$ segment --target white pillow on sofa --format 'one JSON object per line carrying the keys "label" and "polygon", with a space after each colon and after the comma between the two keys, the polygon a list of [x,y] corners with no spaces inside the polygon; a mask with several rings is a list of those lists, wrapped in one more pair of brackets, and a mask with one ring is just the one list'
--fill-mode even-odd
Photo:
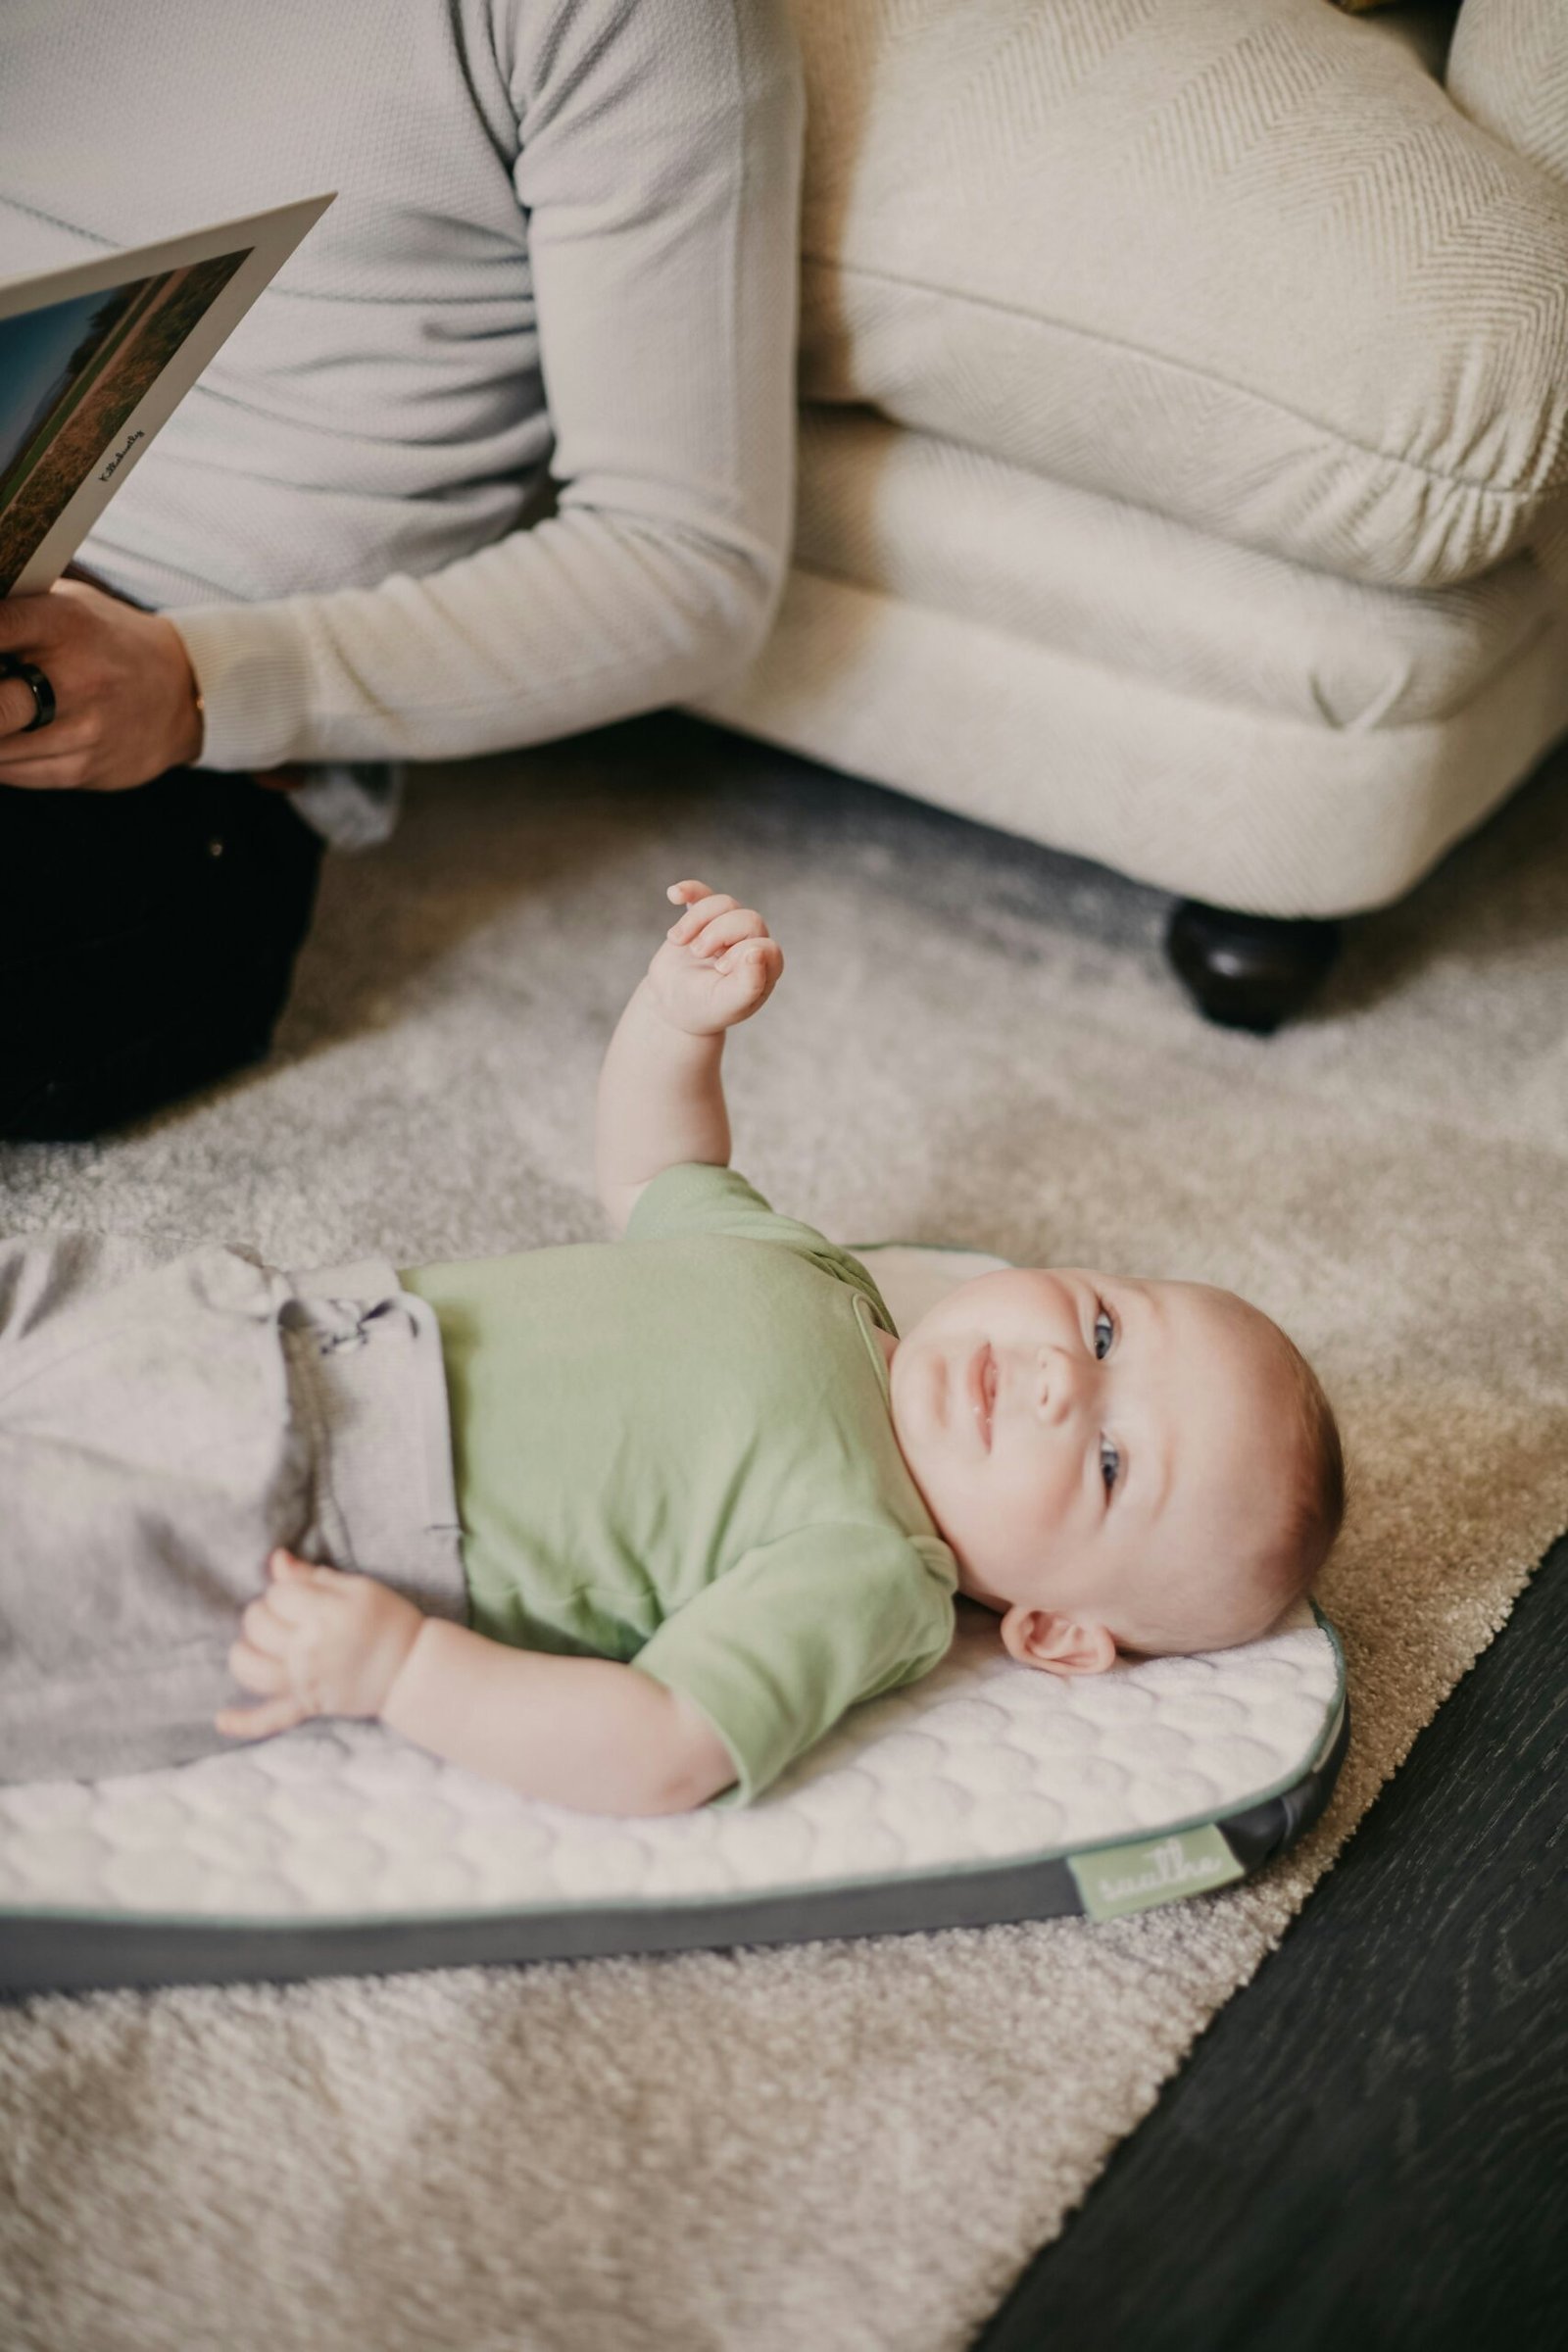
{"label": "white pillow on sofa", "polygon": [[1568,253],[1568,191],[1463,116],[1435,77],[1435,19],[1415,10],[1363,21],[1312,0],[790,0],[806,53],[809,118],[804,237],[803,392],[816,402],[868,402],[891,417],[1072,485],[1147,506],[1230,539],[1359,579],[1409,587],[1459,581],[1499,562],[1568,503],[1568,319],[1557,297]]}

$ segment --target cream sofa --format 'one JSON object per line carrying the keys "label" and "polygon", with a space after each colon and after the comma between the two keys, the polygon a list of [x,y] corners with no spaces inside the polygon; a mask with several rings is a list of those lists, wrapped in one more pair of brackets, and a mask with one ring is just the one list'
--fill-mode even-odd
{"label": "cream sofa", "polygon": [[703,710],[732,726],[1160,886],[1180,899],[1170,933],[1178,966],[1210,1015],[1265,1030],[1294,1008],[1331,952],[1335,918],[1396,899],[1510,790],[1568,722],[1568,0],[1472,0],[1363,17],[1316,0],[792,0],[808,77],[798,545],[777,625],[758,663]]}

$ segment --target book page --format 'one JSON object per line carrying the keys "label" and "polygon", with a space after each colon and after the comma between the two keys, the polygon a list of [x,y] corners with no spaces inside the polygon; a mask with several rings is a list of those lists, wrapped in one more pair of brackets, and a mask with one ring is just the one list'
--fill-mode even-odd
{"label": "book page", "polygon": [[8,593],[88,474],[96,469],[106,485],[145,436],[136,430],[118,440],[135,407],[250,250],[244,250],[0,320],[0,596]]}
{"label": "book page", "polygon": [[0,596],[49,587],[97,519],[115,488],[244,313],[332,198],[325,196],[77,267],[0,285]]}

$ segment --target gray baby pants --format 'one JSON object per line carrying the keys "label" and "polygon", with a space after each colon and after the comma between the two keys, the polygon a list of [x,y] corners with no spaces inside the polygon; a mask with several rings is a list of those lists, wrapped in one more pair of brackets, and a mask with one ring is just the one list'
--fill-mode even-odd
{"label": "gray baby pants", "polygon": [[57,1233],[0,1245],[0,1782],[134,1772],[237,1747],[212,1725],[220,1706],[249,1702],[224,1662],[245,1604],[265,1590],[267,1554],[279,1543],[316,1562],[375,1574],[434,1614],[466,1620],[440,1336],[428,1304],[403,1292],[385,1260],[291,1275],[219,1245],[163,1263],[147,1245],[115,1238]]}

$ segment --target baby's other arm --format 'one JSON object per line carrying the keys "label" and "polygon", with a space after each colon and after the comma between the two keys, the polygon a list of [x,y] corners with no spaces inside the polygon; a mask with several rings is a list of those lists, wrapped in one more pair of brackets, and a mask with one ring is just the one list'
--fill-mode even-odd
{"label": "baby's other arm", "polygon": [[263,1703],[226,1709],[217,1717],[218,1728],[232,1737],[265,1737],[320,1715],[375,1716],[430,1751],[526,1794],[584,1811],[623,1814],[666,1814],[699,1806],[735,1780],[734,1763],[706,1719],[664,1687],[627,1665],[600,1658],[559,1656],[516,1649],[423,1612],[371,1576],[313,1566],[280,1549],[270,1558],[269,1590],[247,1608],[228,1661],[235,1678]]}
{"label": "baby's other arm", "polygon": [[665,1168],[689,1162],[728,1165],[730,1134],[720,1070],[724,1031],[761,1008],[783,969],[783,956],[760,914],[694,878],[669,886],[666,896],[683,908],[626,1007],[606,1054],[599,1085],[596,1150],[597,1184],[603,1205],[617,1231],[623,1231],[642,1189]]}
{"label": "baby's other arm", "polygon": [[684,1699],[630,1665],[597,1657],[562,1656],[513,1648],[449,1622],[427,1618],[381,1709],[381,1720],[421,1745],[526,1795],[588,1812],[626,1815],[671,1814],[698,1807],[732,1783],[737,1775],[728,1751],[705,1718]]}

